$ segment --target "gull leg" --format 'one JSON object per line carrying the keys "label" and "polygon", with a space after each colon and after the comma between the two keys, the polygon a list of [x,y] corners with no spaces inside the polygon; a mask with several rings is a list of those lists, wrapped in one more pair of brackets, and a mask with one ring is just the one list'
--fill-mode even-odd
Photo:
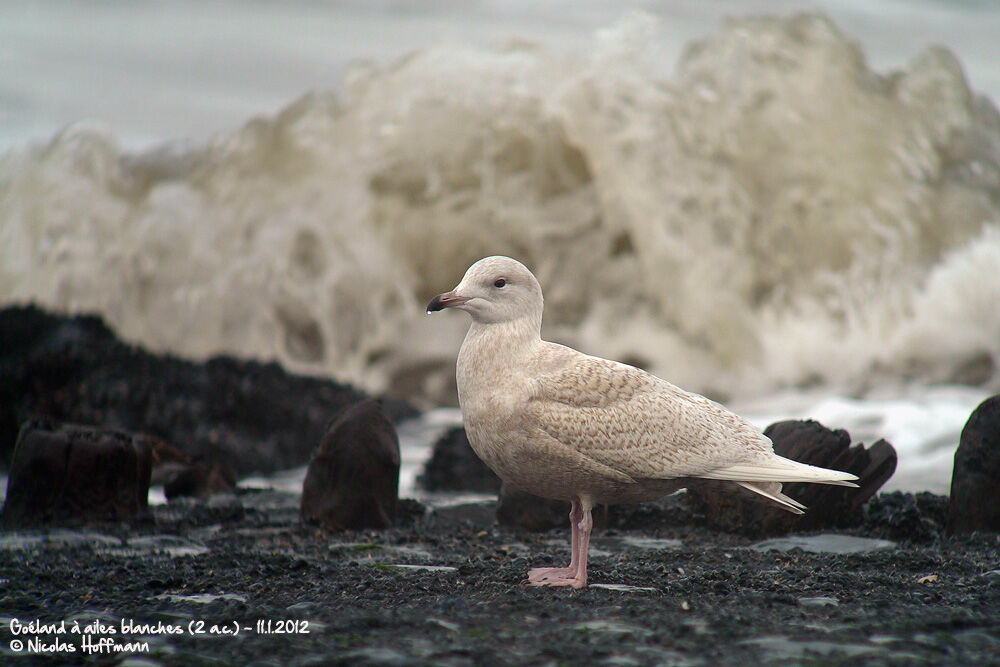
{"label": "gull leg", "polygon": [[571,562],[568,567],[560,568],[532,568],[528,574],[529,582],[533,585],[546,585],[550,580],[561,579],[574,576],[579,562],[580,530],[579,525],[583,517],[583,511],[581,502],[577,499],[572,502],[569,518],[571,527]]}
{"label": "gull leg", "polygon": [[593,522],[591,508],[587,508],[583,513],[583,518],[580,523],[580,557],[574,579],[568,584],[575,588],[587,587],[587,565],[589,549],[589,545]]}
{"label": "gull leg", "polygon": [[571,586],[575,588],[581,588],[587,586],[587,565],[590,537],[593,523],[592,518],[592,506],[589,500],[581,499],[574,502],[571,512],[572,534],[572,560],[569,568],[537,568],[529,572],[529,581],[531,585],[542,586]]}
{"label": "gull leg", "polygon": [[579,525],[583,517],[583,509],[580,500],[574,500],[569,518],[571,526],[571,563],[567,569],[571,570],[575,570],[578,565],[580,557],[581,534]]}

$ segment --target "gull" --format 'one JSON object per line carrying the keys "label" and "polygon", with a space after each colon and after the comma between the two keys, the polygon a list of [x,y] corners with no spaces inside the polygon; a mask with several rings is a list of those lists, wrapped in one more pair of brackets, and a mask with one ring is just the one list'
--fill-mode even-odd
{"label": "gull", "polygon": [[685,487],[692,478],[733,482],[788,511],[801,514],[806,507],[781,492],[783,482],[813,482],[851,486],[854,475],[799,463],[775,454],[770,439],[749,422],[703,396],[686,391],[637,367],[592,356],[540,338],[544,299],[537,279],[522,263],[505,256],[489,256],[473,264],[455,288],[431,299],[427,313],[453,308],[467,312],[473,320],[458,355],[456,373],[459,402],[467,437],[475,453],[506,483],[534,495],[570,502],[571,562],[566,568],[534,568],[527,573],[530,585],[585,587],[593,507],[597,504],[648,502]]}

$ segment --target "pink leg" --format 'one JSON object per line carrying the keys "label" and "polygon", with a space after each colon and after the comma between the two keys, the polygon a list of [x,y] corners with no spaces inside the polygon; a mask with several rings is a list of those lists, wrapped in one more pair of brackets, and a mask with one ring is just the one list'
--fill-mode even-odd
{"label": "pink leg", "polygon": [[584,513],[580,526],[580,558],[578,562],[576,573],[573,580],[568,584],[575,588],[582,588],[587,586],[587,572],[589,545],[593,523],[591,509],[588,508]]}
{"label": "pink leg", "polygon": [[582,507],[579,500],[573,500],[569,517],[571,528],[571,562],[569,567],[557,568],[534,568],[529,571],[528,575],[530,583],[537,585],[543,585],[550,580],[566,578],[575,574],[579,560],[579,552],[580,532],[579,525],[583,515]]}
{"label": "pink leg", "polygon": [[587,582],[587,561],[592,523],[591,509],[588,502],[586,508],[582,500],[574,500],[570,514],[571,528],[571,546],[572,554],[570,566],[566,568],[535,568],[529,571],[528,575],[530,584],[536,586],[571,586],[575,588],[585,587]]}

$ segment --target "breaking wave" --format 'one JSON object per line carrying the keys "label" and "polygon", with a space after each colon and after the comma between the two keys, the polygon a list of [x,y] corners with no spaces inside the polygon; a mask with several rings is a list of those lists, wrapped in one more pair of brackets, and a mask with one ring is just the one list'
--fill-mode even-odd
{"label": "breaking wave", "polygon": [[70,127],[48,143],[9,154],[0,163],[0,302],[36,302],[59,310],[100,312],[127,339],[195,358],[222,352],[278,360],[295,371],[328,374],[373,389],[447,402],[453,390],[453,362],[467,323],[463,316],[425,318],[422,307],[432,295],[455,286],[470,262],[490,253],[517,256],[536,272],[546,293],[545,335],[589,352],[637,363],[684,386],[722,396],[742,396],[787,386],[828,385],[855,390],[896,381],[998,383],[1000,346],[1000,116],[989,100],[970,91],[957,59],[940,47],[921,52],[902,72],[873,73],[858,47],[821,15],[730,20],[716,35],[689,45],[672,75],[664,78],[650,17],[633,15],[597,35],[587,56],[559,55],[527,42],[487,51],[447,43],[352,73],[342,93],[311,92],[272,117],[261,117],[204,145],[172,145],[140,153],[123,152],[110,133],[83,125]]}

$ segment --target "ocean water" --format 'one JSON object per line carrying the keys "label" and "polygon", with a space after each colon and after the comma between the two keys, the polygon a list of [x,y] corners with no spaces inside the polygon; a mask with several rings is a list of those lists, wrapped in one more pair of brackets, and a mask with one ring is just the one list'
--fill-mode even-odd
{"label": "ocean water", "polygon": [[[324,375],[408,397],[429,408],[454,405],[454,361],[467,321],[455,312],[428,319],[422,308],[430,297],[455,285],[470,262],[490,253],[515,255],[536,271],[546,293],[545,336],[589,352],[638,364],[686,388],[706,393],[758,419],[811,416],[866,441],[885,436],[902,451],[894,488],[946,490],[957,434],[973,406],[1000,386],[1000,72],[1000,7],[978,2],[841,2],[810,3],[824,13],[794,14],[801,3],[527,3],[293,2],[25,3],[0,10],[0,304],[34,301],[56,310],[99,312],[128,340],[197,359],[221,352],[279,361],[292,371]],[[426,431],[404,439],[404,489],[426,453]]]}

